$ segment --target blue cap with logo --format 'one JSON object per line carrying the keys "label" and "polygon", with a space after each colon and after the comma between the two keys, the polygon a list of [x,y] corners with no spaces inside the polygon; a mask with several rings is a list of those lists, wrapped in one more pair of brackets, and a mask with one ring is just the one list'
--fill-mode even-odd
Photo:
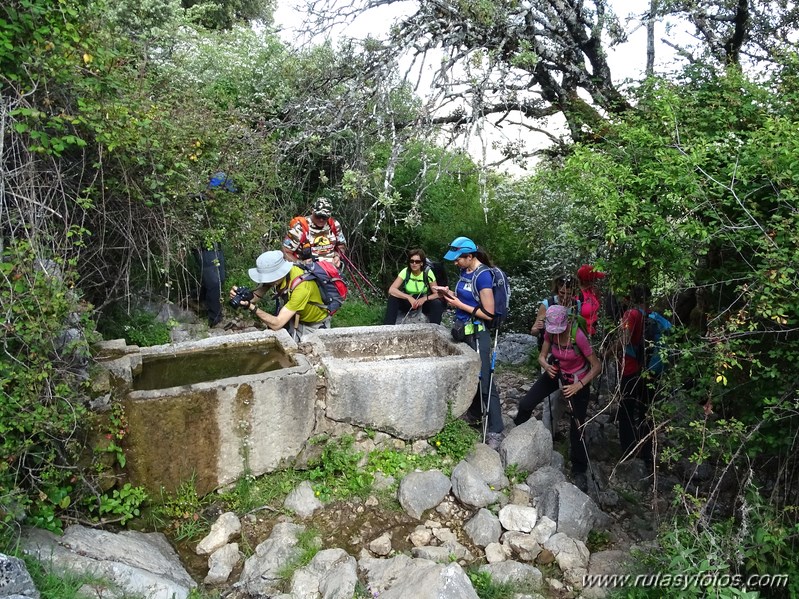
{"label": "blue cap with logo", "polygon": [[477,252],[477,245],[470,239],[466,237],[459,237],[451,242],[448,252],[445,254],[444,259],[449,260],[454,260],[463,254]]}

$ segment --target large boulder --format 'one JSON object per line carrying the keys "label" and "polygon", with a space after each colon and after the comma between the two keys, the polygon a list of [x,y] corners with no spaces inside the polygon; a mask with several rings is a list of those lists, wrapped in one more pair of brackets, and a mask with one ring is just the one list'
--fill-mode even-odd
{"label": "large boulder", "polygon": [[453,493],[460,502],[468,506],[479,508],[485,507],[498,500],[498,493],[490,489],[490,487],[482,478],[479,471],[469,463],[465,461],[461,461],[454,469],[451,476]]}
{"label": "large boulder", "polygon": [[0,554],[0,596],[9,598],[13,597],[21,599],[39,599],[40,595],[23,561],[16,557]]}
{"label": "large boulder", "polygon": [[415,559],[402,555],[386,560],[366,558],[360,560],[359,565],[366,572],[367,585],[372,594],[384,599],[479,599],[466,574],[458,563],[439,564],[426,559]]}
{"label": "large boulder", "polygon": [[609,525],[610,519],[596,504],[591,498],[571,483],[564,481],[557,484],[543,495],[538,506],[539,516],[546,516],[557,523],[557,532],[565,534],[572,538],[585,541],[593,528],[604,528]]}
{"label": "large boulder", "polygon": [[403,478],[398,489],[398,501],[408,514],[417,519],[421,519],[423,512],[436,507],[450,491],[451,485],[450,479],[438,470],[422,472],[412,472]]}
{"label": "large boulder", "polygon": [[552,436],[538,419],[531,419],[511,430],[502,443],[500,450],[501,461],[506,465],[515,464],[522,470],[533,472],[542,467],[550,464],[552,451]]}
{"label": "large boulder", "polygon": [[509,485],[509,480],[505,474],[499,454],[487,445],[482,443],[477,443],[471,453],[466,456],[466,461],[474,467],[486,483],[495,490],[500,490],[505,488]]}
{"label": "large boulder", "polygon": [[291,597],[321,597],[325,599],[351,599],[354,595],[357,582],[357,571],[356,562],[354,558],[341,549],[327,549],[317,553],[308,565],[295,571],[291,583]]}
{"label": "large boulder", "polygon": [[26,529],[20,542],[24,551],[38,560],[51,566],[55,571],[105,578],[128,594],[145,596],[149,599],[185,599],[196,584],[180,563],[178,556],[163,534],[126,531],[115,533],[75,525],[68,528],[61,537],[40,529]]}
{"label": "large boulder", "polygon": [[242,588],[245,593],[252,595],[272,595],[278,593],[283,581],[281,574],[282,569],[299,556],[300,551],[298,547],[298,535],[303,531],[304,527],[293,523],[283,522],[275,525],[269,538],[259,544],[255,549],[255,553],[246,560],[237,586]]}

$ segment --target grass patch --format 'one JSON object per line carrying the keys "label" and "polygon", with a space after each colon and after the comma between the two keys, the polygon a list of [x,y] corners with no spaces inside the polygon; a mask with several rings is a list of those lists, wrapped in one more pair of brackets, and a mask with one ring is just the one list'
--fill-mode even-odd
{"label": "grass patch", "polygon": [[282,510],[282,503],[286,496],[301,482],[308,479],[308,473],[291,469],[287,469],[268,474],[257,478],[246,476],[240,478],[232,489],[220,495],[220,499],[226,503],[229,509],[240,514],[249,512],[253,510],[267,506],[277,510]]}
{"label": "grass patch", "polygon": [[295,571],[309,564],[313,558],[319,551],[322,545],[321,539],[318,531],[308,528],[297,534],[297,543],[296,547],[298,551],[295,557],[288,563],[278,571],[278,576],[287,582],[290,581]]}
{"label": "grass patch", "polygon": [[350,286],[350,291],[347,299],[336,313],[332,321],[333,328],[360,326],[365,326],[382,325],[384,320],[386,308],[386,303],[385,299],[371,299],[368,305],[358,296],[357,290]]}
{"label": "grass patch", "polygon": [[617,489],[618,495],[624,500],[632,505],[638,505],[640,502],[639,498],[634,492],[624,489]]}
{"label": "grass patch", "polygon": [[516,591],[515,585],[508,583],[501,583],[494,581],[490,574],[485,571],[481,571],[473,569],[466,572],[478,596],[482,599],[512,599]]}
{"label": "grass patch", "polygon": [[509,488],[516,484],[520,484],[525,483],[530,473],[527,471],[519,467],[519,465],[514,463],[515,464],[509,464],[505,469],[505,474],[509,481]]}
{"label": "grass patch", "polygon": [[431,438],[429,441],[439,455],[444,456],[457,463],[464,459],[468,453],[472,451],[474,445],[479,439],[479,433],[471,427],[464,420],[458,419],[448,415],[446,423],[441,432]]}
{"label": "grass patch", "polygon": [[[90,585],[109,590],[109,595],[118,591],[117,587],[102,579],[86,574],[80,575],[68,572],[52,572],[41,563],[28,556],[21,554],[15,555],[24,561],[37,589],[40,593],[41,599],[78,599],[85,596],[77,592],[85,585]],[[130,599],[135,599],[134,597],[126,596]],[[13,551],[10,555],[14,555]]]}
{"label": "grass patch", "polygon": [[610,546],[611,540],[609,532],[600,530],[593,529],[589,532],[586,544],[587,547],[591,553],[604,550]]}
{"label": "grass patch", "polygon": [[155,504],[149,509],[147,518],[154,527],[170,534],[176,541],[198,539],[207,534],[210,529],[210,524],[201,517],[202,509],[208,502],[199,496],[196,489],[195,478],[193,475],[189,480],[182,483],[173,495],[165,494],[162,488],[160,503]]}

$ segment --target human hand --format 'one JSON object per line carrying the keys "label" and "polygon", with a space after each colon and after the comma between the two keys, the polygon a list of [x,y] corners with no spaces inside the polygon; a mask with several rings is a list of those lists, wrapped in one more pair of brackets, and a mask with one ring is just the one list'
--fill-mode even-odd
{"label": "human hand", "polygon": [[544,320],[542,319],[536,319],[531,329],[531,334],[535,336],[537,336],[543,330],[544,326]]}
{"label": "human hand", "polygon": [[559,368],[552,364],[547,364],[545,368],[545,370],[549,376],[550,378],[554,379],[558,376],[559,372]]}
{"label": "human hand", "polygon": [[562,386],[562,392],[565,398],[570,398],[576,394],[582,389],[582,385],[578,382],[576,382],[571,384]]}
{"label": "human hand", "polygon": [[236,286],[232,286],[229,292],[229,299],[233,299],[236,295],[238,291],[238,287]]}

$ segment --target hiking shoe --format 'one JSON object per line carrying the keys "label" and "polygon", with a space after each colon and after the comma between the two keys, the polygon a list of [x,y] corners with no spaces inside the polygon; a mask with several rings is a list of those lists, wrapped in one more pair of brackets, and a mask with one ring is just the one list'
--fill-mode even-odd
{"label": "hiking shoe", "polygon": [[492,449],[498,452],[503,438],[503,433],[488,433],[486,437],[486,444]]}
{"label": "hiking shoe", "polygon": [[585,472],[580,472],[576,473],[573,473],[574,485],[583,492],[587,494],[588,486],[587,476]]}

